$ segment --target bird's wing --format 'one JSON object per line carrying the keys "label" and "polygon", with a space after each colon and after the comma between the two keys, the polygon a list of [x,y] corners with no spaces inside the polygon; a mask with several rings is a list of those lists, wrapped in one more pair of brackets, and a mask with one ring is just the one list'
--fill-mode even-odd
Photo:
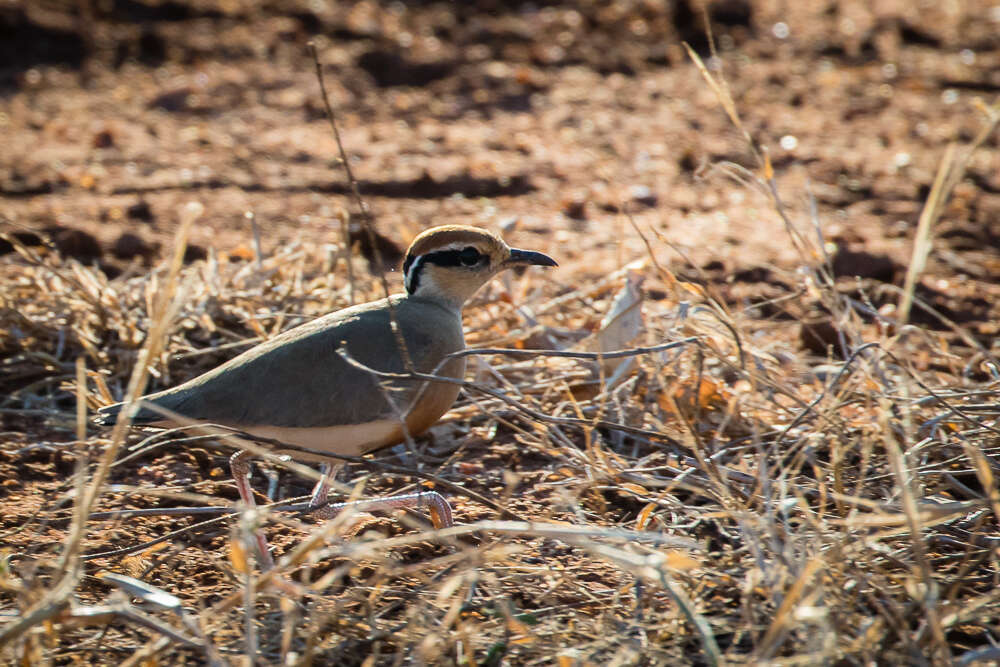
{"label": "bird's wing", "polygon": [[[383,381],[381,389],[375,376],[350,364],[337,351],[343,344],[353,359],[375,370],[399,373],[405,370],[383,301],[346,309],[300,326],[258,346],[207,373],[177,387],[145,397],[147,401],[194,420],[237,426],[318,427],[362,423],[399,416],[385,398],[386,391],[399,409],[406,409],[421,383],[407,380]],[[395,305],[410,356],[420,360],[420,371],[431,371],[445,355],[464,347],[459,314],[452,314],[452,320],[437,312],[434,327],[412,326],[423,322],[437,305],[403,297]],[[147,408],[136,414],[135,423],[159,421],[164,417]]]}

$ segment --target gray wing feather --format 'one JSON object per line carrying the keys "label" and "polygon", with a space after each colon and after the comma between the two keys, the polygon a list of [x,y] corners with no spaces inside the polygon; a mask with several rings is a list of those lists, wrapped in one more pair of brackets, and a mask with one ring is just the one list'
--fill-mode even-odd
{"label": "gray wing feather", "polygon": [[[378,371],[402,373],[405,369],[383,300],[337,312],[291,330],[178,387],[144,397],[147,401],[194,420],[239,426],[261,425],[308,428],[361,423],[396,415],[371,374],[348,363],[338,352],[345,340],[353,341],[345,346],[353,359]],[[429,301],[405,297],[396,301],[397,318],[405,323],[423,322],[430,316],[437,325],[431,330],[401,325],[410,357],[422,360],[419,370],[430,373],[447,354],[464,348],[460,315]],[[397,407],[405,409],[421,383],[396,379],[386,387]],[[136,415],[134,423],[158,421],[164,417],[146,408]]]}

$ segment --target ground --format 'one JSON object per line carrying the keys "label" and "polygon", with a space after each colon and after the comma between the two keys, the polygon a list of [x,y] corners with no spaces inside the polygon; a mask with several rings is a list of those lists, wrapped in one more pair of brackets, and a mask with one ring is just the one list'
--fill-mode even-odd
{"label": "ground", "polygon": [[[101,570],[130,574],[180,597],[191,615],[240,597],[203,624],[210,648],[158,647],[165,662],[235,660],[257,634],[263,663],[290,664],[313,650],[321,661],[515,662],[712,661],[713,650],[692,618],[707,620],[724,660],[946,661],[987,645],[1000,629],[990,583],[996,575],[995,416],[1000,289],[1000,138],[986,130],[1000,83],[1000,7],[983,2],[708,0],[713,51],[699,2],[426,3],[197,0],[0,2],[0,300],[0,415],[0,542],[7,553],[2,611],[13,620],[53,586],[68,534],[73,470],[108,450],[110,433],[92,426],[77,439],[74,363],[85,359],[90,406],[121,398],[148,331],[189,201],[203,207],[190,230],[164,353],[156,355],[149,387],[168,386],[213,366],[254,342],[329,310],[383,294],[375,264],[394,265],[415,233],[437,224],[474,224],[501,232],[511,244],[548,253],[562,266],[495,281],[467,309],[467,340],[479,346],[566,350],[597,331],[629,275],[641,288],[644,325],[616,347],[697,337],[701,351],[643,356],[615,391],[602,392],[586,363],[544,358],[476,364],[469,380],[503,389],[548,416],[626,423],[644,433],[540,422],[470,390],[431,435],[378,459],[434,475],[494,500],[492,507],[426,480],[353,465],[342,480],[367,480],[366,495],[430,484],[453,500],[459,524],[518,518],[604,530],[628,528],[692,541],[647,547],[668,560],[655,568],[612,536],[556,538],[542,530],[479,530],[449,544],[424,540],[388,549],[376,530],[406,541],[420,530],[382,517],[356,528],[294,577],[309,589],[289,609],[262,591],[249,622],[243,615],[241,566],[227,556],[240,535],[231,522],[186,533],[146,556],[88,561],[73,591],[77,605],[107,601]],[[191,504],[191,498],[157,499],[124,485],[196,494],[203,505],[235,502],[224,449],[200,443],[148,450],[113,467],[97,510]],[[161,635],[124,619],[107,629],[58,616],[58,631],[24,630],[6,650],[57,662],[118,662]],[[185,517],[141,517],[88,523],[83,552],[132,546],[195,522]],[[920,221],[943,163],[958,174],[931,223],[927,263],[916,275],[908,327],[899,320]],[[344,173],[308,45],[314,42],[350,166],[382,240],[377,258]],[[294,551],[314,525],[284,518],[267,529],[279,555]],[[956,525],[907,503],[967,503]],[[282,471],[278,489],[285,497],[308,493],[310,481]],[[354,252],[350,284],[343,247],[347,219]],[[252,220],[260,235],[261,263],[257,265]]]}

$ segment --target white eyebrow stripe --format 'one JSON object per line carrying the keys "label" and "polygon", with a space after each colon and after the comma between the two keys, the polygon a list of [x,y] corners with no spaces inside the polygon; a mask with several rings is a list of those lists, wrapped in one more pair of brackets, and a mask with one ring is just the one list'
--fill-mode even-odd
{"label": "white eyebrow stripe", "polygon": [[416,276],[419,269],[425,259],[425,255],[419,255],[413,261],[404,277],[405,286],[408,292],[412,293],[413,289],[412,281],[414,276]]}

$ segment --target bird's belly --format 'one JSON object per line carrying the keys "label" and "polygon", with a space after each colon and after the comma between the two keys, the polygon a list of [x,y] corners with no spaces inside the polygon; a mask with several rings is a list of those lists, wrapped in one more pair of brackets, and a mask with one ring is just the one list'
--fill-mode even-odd
{"label": "bird's belly", "polygon": [[[283,427],[259,425],[238,427],[243,431],[256,436],[273,439],[288,444],[345,456],[361,456],[367,452],[403,441],[404,437],[400,422],[396,419],[384,419],[362,424],[339,425],[324,427]],[[321,456],[315,455],[311,456],[297,451],[289,451],[293,458],[301,460],[323,460]]]}
{"label": "bird's belly", "polygon": [[[293,445],[345,456],[359,456],[384,447],[397,444],[406,440],[400,419],[386,418],[367,423],[318,427],[285,427],[261,425],[236,427],[247,433]],[[412,437],[429,430],[453,404],[459,392],[458,385],[439,383],[429,383],[420,394],[415,404],[406,415],[406,429]],[[322,460],[321,457],[290,451],[293,457],[302,460]]]}

